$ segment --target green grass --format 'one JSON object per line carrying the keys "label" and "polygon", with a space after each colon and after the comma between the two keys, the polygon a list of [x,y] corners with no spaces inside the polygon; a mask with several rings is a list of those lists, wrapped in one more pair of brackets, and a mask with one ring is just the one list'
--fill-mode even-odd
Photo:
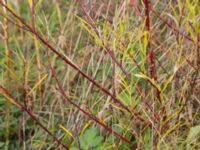
{"label": "green grass", "polygon": [[[200,6],[198,0],[142,1],[127,1],[113,3],[112,0],[92,1],[94,5],[84,5],[82,0],[73,1],[69,0],[48,1],[42,0],[31,0],[27,1],[20,0],[16,1],[8,1],[6,6],[0,3],[0,83],[0,148],[9,150],[16,149],[72,149],[123,150],[136,149],[147,150],[151,149],[162,150],[184,149],[191,150],[200,149],[200,110],[199,92],[200,88],[199,75],[200,63]],[[6,55],[6,51],[10,51],[10,56]],[[146,22],[149,16],[150,24]],[[8,31],[4,28],[8,24]],[[7,44],[5,38],[8,33]]]}

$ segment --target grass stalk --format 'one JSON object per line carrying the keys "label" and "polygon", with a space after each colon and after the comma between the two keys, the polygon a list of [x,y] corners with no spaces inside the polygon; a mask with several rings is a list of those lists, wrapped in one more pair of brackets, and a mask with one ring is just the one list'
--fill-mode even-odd
{"label": "grass stalk", "polygon": [[146,51],[148,56],[149,54],[150,66],[150,73],[152,78],[156,81],[157,81],[157,75],[155,61],[155,55],[153,50],[152,50],[150,41],[151,39],[150,40],[151,36],[151,32],[150,29],[151,31],[150,27],[151,29],[150,24],[150,4],[149,0],[145,0],[145,22],[146,30],[148,34],[148,39],[147,49]]}
{"label": "grass stalk", "polygon": [[54,141],[58,142],[57,143],[62,145],[64,149],[65,148],[67,150],[69,149],[67,145],[63,144],[61,140],[57,138],[54,134],[41,123],[39,119],[35,117],[36,116],[32,113],[31,109],[29,109],[23,105],[20,101],[12,96],[8,90],[1,85],[0,86],[0,94],[2,94],[10,100],[8,101],[12,100],[12,101],[17,107],[23,111],[25,111],[31,118],[32,119],[34,120],[36,124],[40,126],[46,133],[54,139]]}
{"label": "grass stalk", "polygon": [[[86,116],[96,123],[104,128],[109,132],[123,141],[133,146],[134,148],[135,146],[132,142],[122,135],[113,130],[113,129],[106,124],[101,121],[96,117],[92,114],[88,112],[83,109],[77,104],[70,99],[66,94],[65,91],[60,83],[58,78],[57,77],[56,72],[52,65],[51,66],[51,61],[49,57],[48,57],[49,68],[50,68],[52,75],[54,78],[58,86],[59,91],[61,95],[62,95],[64,100],[69,103],[75,107]],[[49,56],[48,51],[47,49],[47,55]]]}
{"label": "grass stalk", "polygon": [[[11,53],[9,47],[9,39],[8,26],[8,22],[7,18],[4,18],[3,23],[4,39],[5,52],[6,60],[6,64],[9,69],[11,69]],[[10,120],[10,102],[6,97],[6,135],[7,141],[9,140]],[[11,83],[10,82],[11,78],[10,73],[7,69],[6,75],[6,79],[5,81],[6,87],[8,90],[8,91],[12,90],[10,88]],[[3,0],[2,2],[6,5],[7,5],[7,0]],[[7,14],[7,10],[4,8],[3,10],[5,14]]]}
{"label": "grass stalk", "polygon": [[16,19],[20,21],[27,30],[26,31],[30,32],[34,35],[45,45],[54,53],[65,63],[70,66],[75,70],[81,75],[96,86],[101,91],[112,98],[113,102],[117,104],[127,111],[127,112],[131,113],[131,112],[127,106],[126,106],[112,94],[98,83],[92,78],[85,73],[75,64],[70,60],[64,56],[64,55],[60,53],[49,43],[41,36],[35,31],[27,24],[23,21],[23,19],[16,14],[9,8],[1,2],[0,3],[0,4],[8,10]]}
{"label": "grass stalk", "polygon": [[[34,34],[34,46],[36,53],[36,57],[38,72],[38,81],[41,81],[41,60],[40,56],[41,57],[40,55],[38,43],[36,34],[35,36]],[[34,32],[36,30],[35,23],[35,0],[32,0],[31,10],[32,22],[32,28]],[[40,84],[38,87],[39,98],[40,100],[40,109],[42,109],[43,103],[42,88]]]}
{"label": "grass stalk", "polygon": [[133,7],[135,11],[138,16],[142,17],[141,11],[140,10],[136,2],[134,1],[136,0],[130,0],[130,3]]}
{"label": "grass stalk", "polygon": [[[101,40],[103,48],[107,49],[106,50],[106,51],[116,64],[121,70],[128,80],[129,78],[130,80],[130,75],[125,69],[122,65],[117,59],[114,54],[114,51],[106,45],[104,41],[102,40]],[[91,26],[94,31],[100,40],[100,35],[94,21],[93,20],[88,13],[85,7],[84,2],[83,0],[80,0],[78,1],[84,14],[84,15],[88,22]]]}
{"label": "grass stalk", "polygon": [[[6,0],[0,0],[0,23],[2,27],[0,37],[0,48],[4,48],[0,55],[0,83],[0,103],[3,117],[1,122],[5,129],[0,131],[0,149],[60,149],[156,149],[186,149],[190,147],[195,149],[199,147],[199,142],[196,136],[200,130],[195,127],[198,123],[199,113],[199,82],[200,56],[199,7],[198,0],[193,1],[187,0],[170,1],[132,0],[125,1],[119,0],[80,0],[72,1],[54,0],[55,7],[50,7],[48,2],[41,0],[30,0],[26,1],[16,0],[12,1]],[[63,128],[64,133],[57,127]],[[15,120],[16,115],[19,121]],[[9,102],[9,112],[7,106]],[[9,127],[7,123],[9,117]]]}
{"label": "grass stalk", "polygon": [[[131,78],[129,73],[123,68],[122,63],[119,62],[115,56],[113,50],[108,47],[103,41],[102,39],[102,44],[105,49],[112,59],[121,70],[126,77],[128,79],[132,81],[134,81]],[[83,0],[79,0],[79,3],[83,12],[85,17],[92,28],[98,37],[100,38],[100,36],[94,21],[93,20],[89,15],[85,7],[84,2]],[[136,85],[136,89],[139,94],[139,95],[143,97],[143,95],[142,91],[138,85]],[[159,117],[159,115],[155,113],[154,112],[154,116],[157,120]],[[147,101],[146,102],[147,106],[152,110],[151,105],[150,107],[150,103],[149,105]]]}
{"label": "grass stalk", "polygon": [[157,17],[158,17],[159,21],[160,20],[165,24],[171,29],[177,33],[178,34],[182,36],[188,40],[194,43],[195,44],[196,44],[194,40],[189,36],[185,34],[185,33],[181,31],[176,27],[171,24],[167,21],[156,11],[152,8],[150,7],[151,12]]}
{"label": "grass stalk", "polygon": [[[151,39],[151,35],[150,18],[150,0],[146,0],[144,1],[145,7],[145,25],[148,36],[147,40],[148,40],[147,46],[146,48],[146,52],[149,57],[150,63],[150,74],[151,78],[153,78],[156,82],[157,80],[157,76],[155,60],[155,55],[153,49],[152,50],[150,41]],[[153,137],[153,144],[155,149],[158,149],[156,148],[157,146],[158,139],[159,134],[153,132],[154,136]],[[158,99],[159,97],[160,102],[162,102],[161,100],[160,91],[157,89],[156,88]],[[153,112],[155,112],[155,102],[153,99]],[[148,88],[148,84],[146,84],[146,94],[147,92],[148,94],[147,90],[149,90]],[[159,131],[159,127],[158,128],[157,130]],[[148,70],[147,66],[146,69],[147,70]],[[155,123],[154,121],[154,125],[155,127]],[[159,126],[161,125],[157,125]]]}

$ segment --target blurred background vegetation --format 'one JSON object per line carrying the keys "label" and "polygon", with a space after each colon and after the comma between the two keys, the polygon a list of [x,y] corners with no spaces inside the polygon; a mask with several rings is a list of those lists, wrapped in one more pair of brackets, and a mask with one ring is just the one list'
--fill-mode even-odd
{"label": "blurred background vegetation", "polygon": [[[65,149],[58,143],[26,112],[29,111],[55,136],[70,149],[82,149],[87,150],[91,149],[122,150],[136,149],[141,150],[157,149],[166,150],[200,149],[200,76],[199,72],[200,66],[200,5],[198,0],[149,0],[150,10],[150,30],[147,29],[146,20],[147,18],[145,0],[25,0],[1,0],[0,15],[0,149],[17,150],[28,150]],[[24,24],[5,8],[2,4],[6,5],[11,11],[19,16],[36,32],[63,56],[71,61],[92,79],[118,99],[121,105],[114,103],[111,97],[71,67],[65,64],[61,58],[57,55],[40,39],[24,26]],[[103,124],[110,127],[117,133],[131,142],[131,144],[107,131],[107,129],[83,113],[80,108],[91,114]],[[68,98],[80,107],[79,108],[67,101],[60,89],[60,84]],[[28,109],[23,111],[15,102],[17,100]],[[150,73],[155,60],[155,74]],[[130,112],[123,108],[121,104],[125,106]],[[154,57],[150,54],[152,49]]]}

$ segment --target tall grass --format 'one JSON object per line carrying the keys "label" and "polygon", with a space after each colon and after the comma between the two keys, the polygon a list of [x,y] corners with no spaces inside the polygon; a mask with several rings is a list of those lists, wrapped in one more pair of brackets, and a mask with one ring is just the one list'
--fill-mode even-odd
{"label": "tall grass", "polygon": [[0,17],[2,28],[0,47],[1,68],[0,89],[0,110],[1,114],[0,149],[133,149],[189,149],[200,149],[199,142],[200,126],[199,117],[199,104],[200,90],[199,86],[200,42],[200,6],[198,0],[158,1],[152,0],[137,1],[133,0],[119,1],[106,0],[97,1],[83,0],[71,1],[17,0],[15,1],[0,1],[1,10]]}

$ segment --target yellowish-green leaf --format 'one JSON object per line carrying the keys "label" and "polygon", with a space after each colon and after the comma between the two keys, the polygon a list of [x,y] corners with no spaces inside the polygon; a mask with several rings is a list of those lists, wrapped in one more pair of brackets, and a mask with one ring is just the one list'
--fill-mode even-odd
{"label": "yellowish-green leaf", "polygon": [[90,119],[84,126],[81,131],[80,135],[82,136],[85,131],[92,123],[92,121]]}
{"label": "yellowish-green leaf", "polygon": [[185,24],[187,25],[187,29],[189,32],[192,39],[192,40],[196,42],[196,37],[194,32],[193,31],[193,30],[189,24]]}
{"label": "yellowish-green leaf", "polygon": [[69,134],[72,138],[76,139],[75,138],[71,132],[66,128],[60,124],[59,127],[65,131],[68,136]]}
{"label": "yellowish-green leaf", "polygon": [[178,127],[180,126],[180,123],[178,123],[168,129],[165,133],[165,134],[161,136],[160,140],[158,142],[158,149],[160,150],[161,149],[160,146],[161,141],[165,142],[164,141],[165,137],[166,137],[171,133]]}
{"label": "yellowish-green leaf", "polygon": [[148,31],[144,31],[144,50],[145,52],[144,52],[146,55],[146,50],[148,45],[148,38],[149,34]]}
{"label": "yellowish-green leaf", "polygon": [[120,110],[123,112],[127,112],[128,111],[114,104],[111,105],[115,108],[115,109]]}
{"label": "yellowish-green leaf", "polygon": [[163,126],[173,118],[182,110],[180,109],[179,108],[176,112],[168,116],[166,120],[162,123],[162,127]]}
{"label": "yellowish-green leaf", "polygon": [[171,75],[168,80],[167,80],[163,86],[162,91],[161,89],[162,94],[171,82],[174,76],[175,75]]}
{"label": "yellowish-green leaf", "polygon": [[174,62],[175,64],[176,60],[175,56],[171,48],[169,50],[173,60],[173,64]]}
{"label": "yellowish-green leaf", "polygon": [[[179,23],[178,19],[179,19],[179,15],[176,14],[176,10],[173,15],[169,13],[166,14],[172,19],[173,19],[177,26]],[[173,8],[173,7],[172,7]],[[173,10],[173,9],[172,10]]]}
{"label": "yellowish-green leaf", "polygon": [[22,108],[21,107],[18,103],[16,103],[14,99],[13,99],[8,95],[0,88],[0,94],[4,95],[7,99],[8,100],[13,104],[17,106],[18,108]]}
{"label": "yellowish-green leaf", "polygon": [[[35,6],[40,7],[43,1],[44,0],[38,0]],[[30,8],[32,8],[33,0],[28,0],[28,1]]]}
{"label": "yellowish-green leaf", "polygon": [[142,73],[138,74],[135,74],[136,77],[146,79],[147,80],[155,87],[160,91],[161,91],[161,89],[160,85],[156,83],[154,79],[149,78],[149,77]]}
{"label": "yellowish-green leaf", "polygon": [[12,11],[15,12],[15,10],[10,3],[7,3],[7,7]]}
{"label": "yellowish-green leaf", "polygon": [[28,2],[31,9],[32,7],[32,0],[28,0]]}
{"label": "yellowish-green leaf", "polygon": [[82,24],[84,29],[94,38],[96,44],[98,44],[103,47],[104,47],[104,44],[102,42],[93,30],[92,28],[91,30],[91,27],[89,23],[80,17],[79,16],[75,16],[78,18],[76,19],[79,19]]}
{"label": "yellowish-green leaf", "polygon": [[179,13],[183,12],[182,11],[182,9],[183,5],[182,0],[178,0]]}
{"label": "yellowish-green leaf", "polygon": [[40,7],[43,1],[44,0],[38,0],[37,4],[35,5],[38,7]]}
{"label": "yellowish-green leaf", "polygon": [[17,76],[12,70],[12,69],[7,66],[6,64],[2,63],[0,63],[0,64],[6,68],[6,69],[12,76],[13,77],[17,80],[19,81],[18,77]]}
{"label": "yellowish-green leaf", "polygon": [[46,78],[48,74],[47,74],[43,76],[34,86],[30,91],[28,94],[29,95],[43,82]]}

